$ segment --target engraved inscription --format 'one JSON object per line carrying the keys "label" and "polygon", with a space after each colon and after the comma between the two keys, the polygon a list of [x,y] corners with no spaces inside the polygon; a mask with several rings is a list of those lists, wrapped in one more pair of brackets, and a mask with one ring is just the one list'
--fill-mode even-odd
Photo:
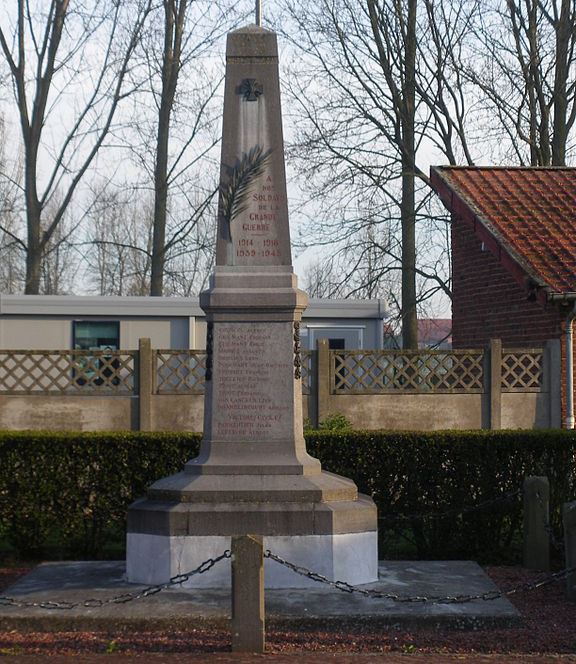
{"label": "engraved inscription", "polygon": [[286,199],[285,195],[277,193],[272,175],[267,175],[257,187],[251,192],[243,219],[234,240],[236,263],[271,264],[280,263],[286,248],[281,246],[281,242],[278,237],[279,224],[284,222],[286,207]]}
{"label": "engraved inscription", "polygon": [[270,324],[246,323],[220,323],[215,325],[214,348],[213,434],[215,439],[223,441],[266,441],[281,438],[285,429],[292,423],[292,403],[286,403],[285,375],[291,376],[293,371],[291,345],[286,346],[278,336],[292,333],[291,324],[280,324],[281,330]]}

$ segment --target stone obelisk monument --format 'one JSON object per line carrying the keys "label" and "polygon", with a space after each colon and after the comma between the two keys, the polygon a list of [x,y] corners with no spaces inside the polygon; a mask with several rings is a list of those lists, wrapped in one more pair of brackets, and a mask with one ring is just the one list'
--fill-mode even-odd
{"label": "stone obelisk monument", "polygon": [[[228,34],[216,263],[209,290],[202,293],[200,301],[208,320],[204,434],[199,457],[188,462],[181,473],[159,480],[148,489],[147,497],[133,503],[128,513],[127,572],[130,581],[154,584],[193,568],[229,547],[232,535],[256,534],[265,536],[265,548],[332,578],[358,584],[377,580],[377,515],[373,500],[359,494],[353,481],[322,471],[319,461],[307,454],[303,435],[299,324],[308,299],[299,288],[292,268],[281,116],[276,34],[254,24]],[[266,583],[268,587],[296,587],[313,583],[267,560]],[[190,581],[192,586],[218,586],[229,583],[229,569],[224,564]]]}

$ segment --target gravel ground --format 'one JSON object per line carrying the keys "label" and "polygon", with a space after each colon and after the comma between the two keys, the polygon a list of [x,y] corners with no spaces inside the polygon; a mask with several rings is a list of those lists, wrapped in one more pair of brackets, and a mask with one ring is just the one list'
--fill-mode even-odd
{"label": "gravel ground", "polygon": [[[469,658],[457,656],[498,653],[519,655],[518,662],[532,660],[522,654],[549,654],[543,661],[554,661],[551,654],[576,654],[576,603],[568,602],[564,596],[562,582],[549,586],[514,596],[511,600],[524,618],[525,624],[519,628],[459,632],[443,630],[377,631],[349,630],[345,633],[330,631],[290,631],[268,630],[267,635],[267,651],[274,654],[309,653],[324,653],[328,662],[328,653],[396,653],[400,655],[415,655],[409,660],[444,661],[437,656],[446,655],[446,661],[465,661]],[[100,654],[191,653],[226,653],[231,649],[228,631],[213,629],[191,630],[184,631],[144,632],[119,633],[105,632],[20,633],[16,632],[0,632],[0,656],[21,655],[58,655]],[[494,567],[485,569],[499,588],[505,590],[521,583],[537,580],[541,575],[518,568],[506,567]],[[29,570],[22,568],[0,569],[0,592]],[[485,661],[510,661],[491,657]],[[435,657],[424,657],[433,653]],[[484,661],[476,657],[473,661]]]}
{"label": "gravel ground", "polygon": [[566,655],[524,655],[454,654],[422,653],[409,655],[394,653],[362,654],[342,653],[302,654],[287,654],[277,653],[261,655],[233,653],[216,653],[214,654],[149,654],[131,655],[127,654],[55,655],[18,655],[3,657],[1,662],[8,664],[43,664],[49,658],[50,664],[275,664],[460,664],[464,662],[468,664],[575,664],[576,656]]}

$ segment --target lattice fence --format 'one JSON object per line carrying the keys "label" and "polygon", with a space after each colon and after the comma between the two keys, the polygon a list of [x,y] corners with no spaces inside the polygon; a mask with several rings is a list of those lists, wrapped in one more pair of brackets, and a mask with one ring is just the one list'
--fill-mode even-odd
{"label": "lattice fence", "polygon": [[502,356],[501,387],[503,391],[540,391],[543,386],[543,378],[544,374],[543,367],[543,353],[542,349],[511,349],[503,351]]}
{"label": "lattice fence", "polygon": [[[364,394],[394,392],[482,392],[484,377],[483,366],[484,354],[481,350],[426,351],[330,351],[332,393]],[[138,351],[69,350],[65,351],[44,350],[0,350],[0,392],[7,394],[41,393],[82,395],[98,393],[135,394],[135,377]],[[204,390],[206,351],[184,350],[156,350],[156,392],[162,394],[202,394]],[[501,389],[506,392],[541,391],[544,387],[544,350],[537,349],[506,349],[502,354]],[[312,351],[302,351],[302,389],[305,396],[312,393]]]}
{"label": "lattice fence", "polygon": [[204,393],[204,379],[206,368],[206,352],[191,350],[156,350],[156,392],[162,394],[197,393]]}
{"label": "lattice fence", "polygon": [[395,391],[412,392],[481,392],[483,388],[483,359],[485,353],[481,350],[433,351],[331,351],[331,384],[333,393],[350,393],[355,394],[382,393]]}
{"label": "lattice fence", "polygon": [[0,352],[0,391],[7,394],[38,393],[76,394],[113,393],[129,394],[134,393],[135,351],[120,351],[76,350],[61,351],[47,350],[11,350]]}

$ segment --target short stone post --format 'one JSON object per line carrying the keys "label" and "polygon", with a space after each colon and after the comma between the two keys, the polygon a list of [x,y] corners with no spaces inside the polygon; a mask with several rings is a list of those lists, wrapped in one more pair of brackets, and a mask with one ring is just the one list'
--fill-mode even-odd
{"label": "short stone post", "polygon": [[318,370],[316,385],[317,383],[317,420],[314,425],[319,427],[319,423],[325,419],[329,413],[329,403],[331,386],[330,381],[330,356],[329,341],[326,339],[319,339],[317,342],[317,372]]}
{"label": "short stone post", "polygon": [[[576,501],[563,504],[563,523],[565,546],[566,569],[576,568]],[[571,600],[576,601],[576,570],[567,575],[566,580],[566,587],[567,597]]]}
{"label": "short stone post", "polygon": [[232,537],[232,619],[231,623],[232,633],[232,652],[238,652],[264,653],[265,649],[264,573],[263,537],[254,535]]}
{"label": "short stone post", "polygon": [[524,545],[523,552],[524,565],[527,569],[549,571],[550,565],[549,512],[549,505],[550,493],[548,477],[528,477],[524,479],[523,494],[523,503],[524,507],[523,524]]}
{"label": "short stone post", "polygon": [[151,400],[153,389],[153,375],[151,342],[149,338],[139,338],[139,344],[138,367],[138,393],[139,415],[139,422],[138,426],[140,431],[151,431]]}

